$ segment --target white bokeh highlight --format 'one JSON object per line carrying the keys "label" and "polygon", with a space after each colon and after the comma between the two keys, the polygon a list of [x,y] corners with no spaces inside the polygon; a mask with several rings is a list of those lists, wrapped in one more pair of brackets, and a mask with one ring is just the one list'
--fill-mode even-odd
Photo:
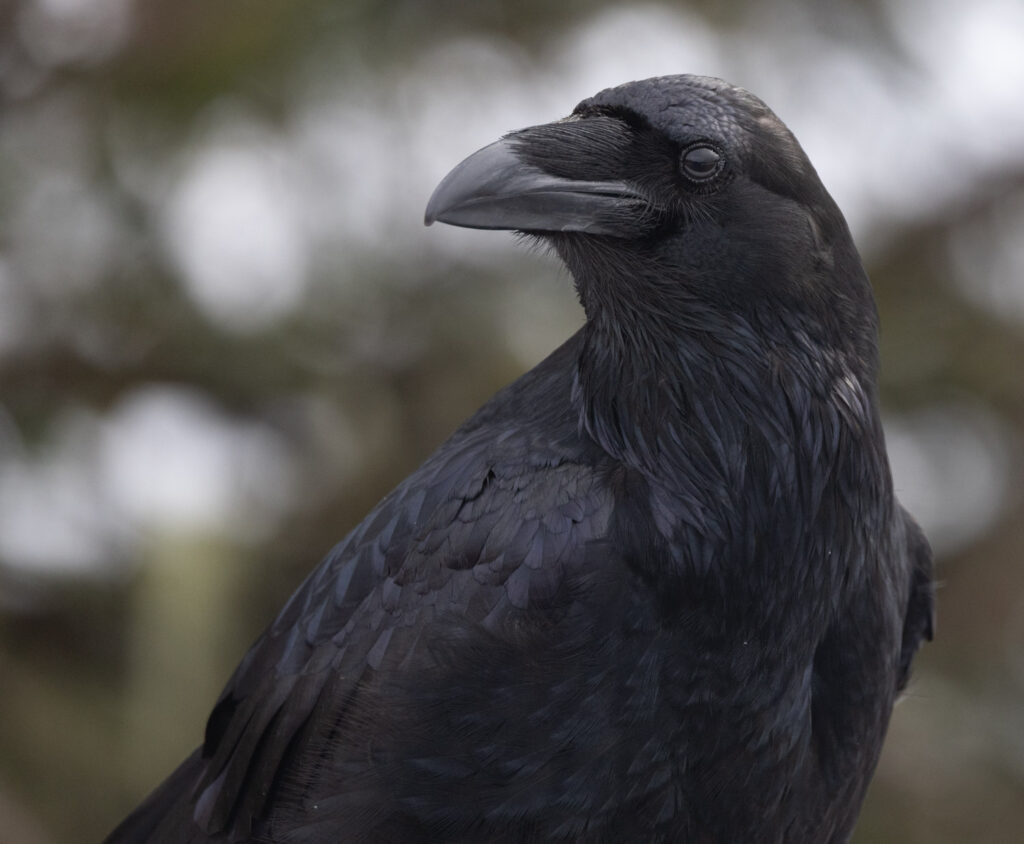
{"label": "white bokeh highlight", "polygon": [[237,331],[258,329],[289,313],[301,300],[306,286],[308,253],[299,205],[294,195],[296,176],[289,165],[287,152],[272,134],[237,123],[214,132],[212,138],[189,153],[170,197],[160,210],[167,247],[178,266],[190,297],[213,319]]}
{"label": "white bokeh highlight", "polygon": [[220,533],[225,531],[237,537],[263,537],[272,527],[274,518],[285,510],[294,490],[287,448],[282,440],[262,425],[234,422],[200,394],[178,388],[154,386],[138,390],[123,400],[103,425],[97,445],[97,476],[115,508],[136,524],[149,529]]}
{"label": "white bokeh highlight", "polygon": [[1019,444],[1014,442],[994,417],[979,407],[963,404],[947,404],[910,414],[886,418],[886,439],[896,492],[902,503],[921,525],[935,550],[945,554],[958,550],[980,536],[1006,509],[1012,470],[1020,464]]}

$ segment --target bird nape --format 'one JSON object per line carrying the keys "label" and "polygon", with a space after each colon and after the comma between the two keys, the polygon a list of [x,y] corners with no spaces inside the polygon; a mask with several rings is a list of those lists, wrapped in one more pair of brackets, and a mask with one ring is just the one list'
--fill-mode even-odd
{"label": "bird nape", "polygon": [[792,134],[759,99],[718,79],[678,75],[624,84],[585,100],[565,119],[510,134],[458,164],[431,196],[425,221],[524,232],[549,244],[569,268],[586,315],[586,325],[544,361],[497,394],[367,516],[316,568],[241,662],[213,709],[202,745],[113,832],[110,842],[776,842],[818,844],[848,840],[915,650],[932,632],[931,554],[922,533],[894,496],[878,412],[876,314],[870,287],[843,217]]}

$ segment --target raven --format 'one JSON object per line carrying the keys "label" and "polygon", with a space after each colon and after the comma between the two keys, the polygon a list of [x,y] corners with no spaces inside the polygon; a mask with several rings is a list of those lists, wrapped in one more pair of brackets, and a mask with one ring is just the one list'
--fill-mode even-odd
{"label": "raven", "polygon": [[366,517],[316,568],[241,662],[209,717],[204,742],[109,838],[110,842],[270,841],[275,842],[844,842],[851,833],[895,703],[920,642],[932,635],[932,562],[925,536],[895,498],[877,409],[877,310],[846,222],[793,135],[759,99],[716,78],[673,76],[624,84],[585,100],[566,119],[512,133],[461,162],[440,184],[427,205],[426,222],[521,231],[550,246],[570,270],[587,318],[584,327],[543,362],[496,395]]}

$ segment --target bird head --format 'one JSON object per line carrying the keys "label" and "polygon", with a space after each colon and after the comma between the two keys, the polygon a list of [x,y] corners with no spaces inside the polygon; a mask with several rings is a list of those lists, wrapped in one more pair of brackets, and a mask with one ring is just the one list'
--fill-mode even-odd
{"label": "bird head", "polygon": [[796,315],[809,331],[851,345],[852,355],[872,358],[876,332],[873,299],[846,224],[794,136],[764,103],[744,90],[713,78],[683,75],[637,81],[606,90],[586,100],[563,120],[514,132],[465,159],[438,185],[427,205],[425,221],[477,228],[518,230],[548,242],[569,266],[590,321],[609,315],[620,325],[624,314],[642,311],[642,323],[684,321],[698,311],[734,314],[751,324],[773,327],[777,313]]}

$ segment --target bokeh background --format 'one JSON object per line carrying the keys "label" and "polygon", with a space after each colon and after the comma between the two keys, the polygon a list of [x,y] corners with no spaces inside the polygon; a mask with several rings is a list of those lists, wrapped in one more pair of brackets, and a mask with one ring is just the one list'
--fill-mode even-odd
{"label": "bokeh background", "polygon": [[921,654],[910,695],[900,704],[855,842],[1019,842],[1024,828],[1024,370],[1024,4],[1017,0],[865,0],[657,3],[326,0],[6,0],[0,12],[0,841],[39,844],[97,840],[199,741],[205,715],[240,655],[322,554],[492,392],[546,355],[581,323],[569,280],[551,258],[522,249],[509,234],[422,227],[422,211],[432,187],[457,160],[507,131],[556,118],[604,86],[666,72],[721,75],[760,94],[794,130],[847,215],[876,286],[882,319],[886,427],[899,492],[934,541],[941,580],[938,639]]}

